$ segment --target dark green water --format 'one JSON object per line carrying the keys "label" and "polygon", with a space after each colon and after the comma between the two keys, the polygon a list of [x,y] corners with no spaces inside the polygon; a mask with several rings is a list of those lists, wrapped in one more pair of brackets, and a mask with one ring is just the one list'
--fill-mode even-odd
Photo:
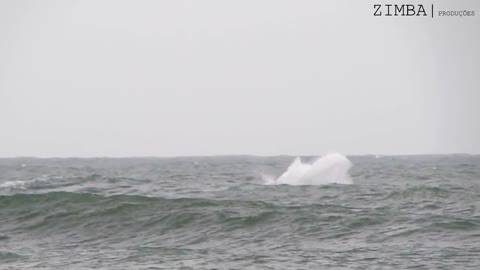
{"label": "dark green water", "polygon": [[440,156],[348,157],[354,164],[349,173],[354,184],[336,184],[299,186],[283,185],[265,185],[265,175],[278,178],[288,167],[295,157],[244,157],[81,159],[34,159],[30,158],[0,159],[0,269],[480,269],[480,157],[463,155]]}

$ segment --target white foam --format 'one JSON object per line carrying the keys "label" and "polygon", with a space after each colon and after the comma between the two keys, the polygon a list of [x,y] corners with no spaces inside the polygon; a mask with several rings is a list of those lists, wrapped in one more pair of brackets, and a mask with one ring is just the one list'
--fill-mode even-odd
{"label": "white foam", "polygon": [[25,184],[26,186],[27,181],[8,181],[0,184],[0,189],[7,188],[25,189]]}
{"label": "white foam", "polygon": [[319,158],[312,163],[303,163],[298,156],[295,160],[281,176],[276,179],[269,177],[264,177],[265,184],[270,185],[286,184],[291,185],[314,185],[337,184],[354,184],[348,172],[352,165],[352,163],[343,155],[336,153],[332,153]]}
{"label": "white foam", "polygon": [[50,179],[45,176],[43,176],[34,179],[28,180],[21,180],[7,181],[3,183],[0,183],[0,190],[3,189],[19,189],[24,190],[28,189],[33,186],[37,185],[40,183],[46,182]]}

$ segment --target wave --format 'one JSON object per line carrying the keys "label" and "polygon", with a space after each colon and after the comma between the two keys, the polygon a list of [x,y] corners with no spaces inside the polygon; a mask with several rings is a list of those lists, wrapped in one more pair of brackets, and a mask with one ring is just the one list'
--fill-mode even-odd
{"label": "wave", "polygon": [[71,222],[81,224],[93,219],[107,219],[111,217],[119,217],[143,215],[149,217],[162,219],[171,216],[182,219],[186,216],[190,218],[196,217],[197,221],[207,216],[214,219],[218,219],[226,223],[234,223],[246,225],[256,224],[277,216],[282,216],[282,213],[289,212],[298,214],[309,212],[309,208],[330,213],[335,212],[352,212],[350,208],[333,205],[315,204],[302,206],[296,205],[283,205],[260,201],[238,200],[222,200],[202,198],[171,198],[153,197],[138,195],[123,195],[103,196],[98,194],[65,192],[53,192],[32,194],[28,193],[19,193],[12,195],[0,195],[0,214],[10,217],[14,220],[27,222],[32,219],[39,226],[47,224],[59,225]]}
{"label": "wave", "polygon": [[281,176],[276,179],[269,177],[264,177],[265,184],[270,185],[286,184],[289,185],[314,185],[337,184],[354,184],[348,172],[352,166],[352,163],[343,155],[336,153],[332,153],[319,158],[312,163],[303,163],[298,156],[295,160]]}
{"label": "wave", "polygon": [[393,229],[401,225],[415,222],[414,231],[397,235],[394,230],[374,238],[381,242],[384,237],[409,237],[427,231],[463,231],[468,233],[476,231],[480,223],[478,217],[463,218],[452,216],[440,216],[433,220],[417,220],[408,213],[391,211],[387,208],[355,208],[334,204],[285,205],[279,203],[243,200],[223,200],[203,198],[174,198],[152,197],[137,195],[124,195],[104,196],[90,193],[50,192],[38,194],[17,194],[0,197],[0,216],[4,217],[2,221],[3,230],[0,240],[14,241],[20,234],[26,234],[21,237],[36,237],[40,235],[63,235],[76,244],[98,244],[141,243],[156,245],[160,244],[175,247],[181,245],[207,245],[212,238],[223,239],[228,236],[240,246],[245,238],[245,234],[281,237],[289,237],[293,234],[320,239],[339,239],[375,227],[380,227],[398,223]]}
{"label": "wave", "polygon": [[[222,234],[247,228],[252,228],[256,230],[265,230],[280,219],[290,216],[287,212],[295,215],[306,214],[305,210],[292,209],[260,201],[218,200],[202,198],[164,198],[135,195],[123,195],[105,196],[87,193],[51,192],[39,194],[17,194],[5,196],[0,196],[0,216],[6,217],[2,220],[4,237],[17,237],[19,233],[26,234],[30,237],[38,235],[68,235],[71,241],[78,243],[103,243],[111,241],[117,243],[121,242],[130,243],[137,240],[143,242],[150,241],[154,238],[163,243],[169,242],[173,245],[182,244],[191,244],[203,236],[218,233]],[[329,210],[329,205],[324,208]]]}
{"label": "wave", "polygon": [[33,181],[25,181],[17,180],[15,181],[8,181],[0,184],[0,189],[23,189],[21,190],[27,189],[24,187]]}
{"label": "wave", "polygon": [[0,249],[0,261],[4,263],[18,259],[22,258],[22,256],[16,253],[8,251],[1,251]]}
{"label": "wave", "polygon": [[154,197],[146,195],[114,195],[108,196],[91,193],[83,193],[60,191],[54,191],[43,193],[18,193],[10,195],[0,195],[0,210],[14,211],[19,208],[28,207],[37,210],[44,208],[51,210],[53,206],[61,206],[57,209],[72,207],[82,209],[91,213],[94,206],[100,209],[105,209],[110,205],[132,205],[143,206],[160,210],[188,209],[195,208],[230,208],[261,209],[269,210],[282,209],[292,209],[296,211],[302,208],[310,206],[317,208],[322,207],[336,209],[350,209],[346,207],[324,204],[294,205],[287,205],[277,204],[256,200],[235,200],[221,199],[199,198],[176,198]]}
{"label": "wave", "polygon": [[408,187],[402,190],[390,192],[385,198],[388,199],[400,200],[403,201],[407,199],[419,199],[423,200],[436,198],[443,199],[447,198],[449,195],[449,190],[442,188],[423,185]]}
{"label": "wave", "polygon": [[114,183],[121,183],[123,187],[130,185],[137,185],[149,183],[150,179],[137,179],[125,177],[111,177],[98,174],[91,174],[84,176],[43,176],[26,180],[18,180],[6,181],[0,184],[0,194],[14,194],[18,192],[47,191],[53,192],[54,191],[61,191],[80,192],[93,189],[108,189],[111,187],[115,187]]}
{"label": "wave", "polygon": [[0,184],[0,190],[13,191],[20,190],[18,191],[29,190],[49,189],[56,188],[60,188],[75,185],[82,184],[89,181],[93,181],[101,178],[101,176],[96,174],[83,177],[72,177],[50,176],[46,176],[38,177],[33,179],[25,180],[19,180],[7,181]]}

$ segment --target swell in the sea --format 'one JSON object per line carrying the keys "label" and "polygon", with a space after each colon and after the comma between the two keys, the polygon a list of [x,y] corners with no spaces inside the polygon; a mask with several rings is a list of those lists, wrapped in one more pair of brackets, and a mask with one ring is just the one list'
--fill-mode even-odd
{"label": "swell in the sea", "polygon": [[[355,208],[338,205],[318,204],[288,206],[258,201],[225,200],[182,198],[172,199],[133,195],[125,195],[105,196],[86,193],[51,192],[40,194],[19,194],[0,196],[0,208],[3,218],[3,231],[37,234],[53,233],[58,234],[75,232],[72,237],[82,236],[94,241],[99,237],[104,238],[113,233],[135,238],[140,235],[146,236],[150,233],[156,237],[169,231],[174,232],[169,237],[179,236],[175,232],[186,233],[181,238],[185,240],[198,238],[199,233],[225,233],[243,229],[275,231],[281,234],[282,224],[288,224],[288,229],[282,233],[296,233],[321,237],[354,233],[356,229],[366,226],[374,226],[404,222],[407,217],[399,213],[391,213],[388,207]],[[423,197],[427,195],[442,198],[449,193],[445,190],[421,187],[400,192],[392,192],[382,196],[384,200],[392,200],[404,199],[409,196]],[[468,220],[448,219],[443,222],[433,223],[428,226],[429,229],[461,229],[478,228],[480,220],[476,219]],[[102,236],[101,232],[109,232]]]}

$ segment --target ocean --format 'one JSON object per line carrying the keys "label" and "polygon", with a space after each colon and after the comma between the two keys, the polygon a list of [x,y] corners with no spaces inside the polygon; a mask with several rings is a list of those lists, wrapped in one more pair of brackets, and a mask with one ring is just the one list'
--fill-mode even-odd
{"label": "ocean", "polygon": [[285,156],[267,157],[242,156],[156,158],[0,158],[0,269],[317,269],[480,269],[480,156],[463,155],[387,156],[347,156],[332,154],[322,158]]}

